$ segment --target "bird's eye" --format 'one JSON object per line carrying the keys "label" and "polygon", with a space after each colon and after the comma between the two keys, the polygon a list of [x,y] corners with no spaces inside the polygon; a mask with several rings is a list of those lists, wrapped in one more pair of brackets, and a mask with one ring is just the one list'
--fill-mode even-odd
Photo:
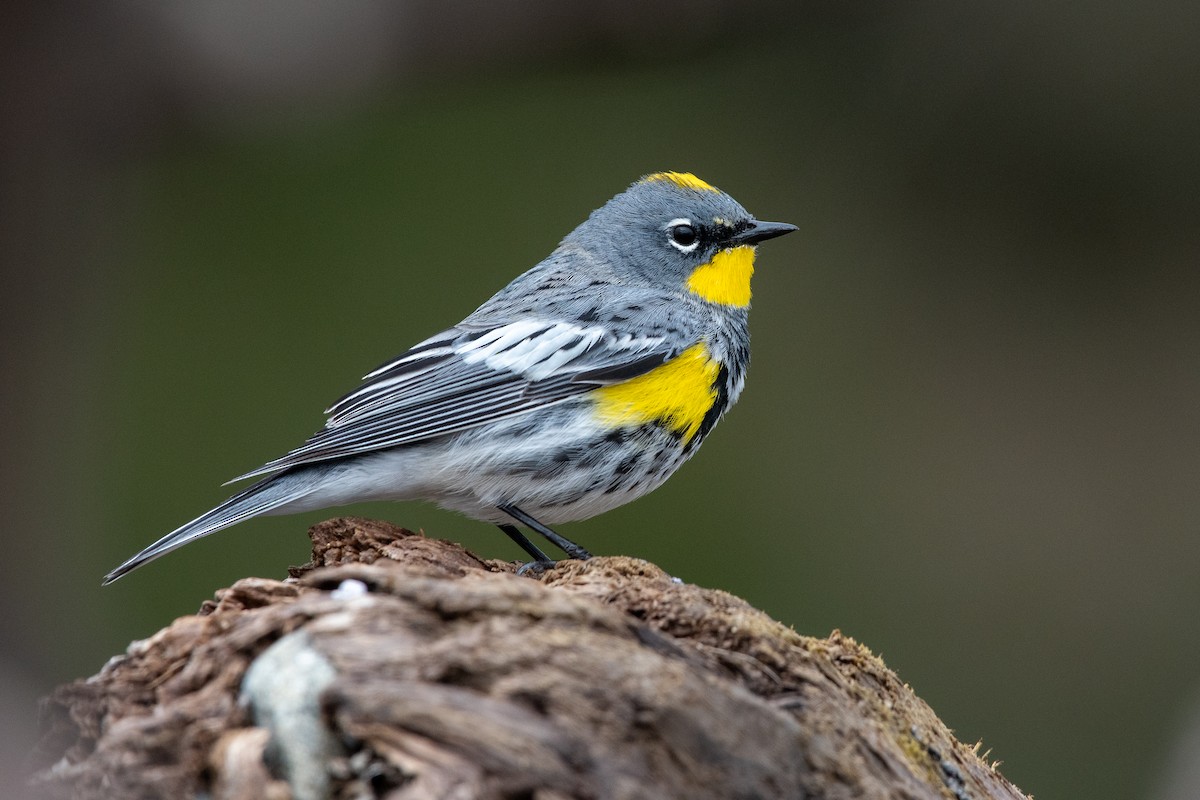
{"label": "bird's eye", "polygon": [[699,234],[689,220],[679,219],[672,221],[667,228],[668,240],[671,244],[682,252],[689,253],[697,248],[699,241]]}
{"label": "bird's eye", "polygon": [[696,241],[697,235],[695,229],[689,225],[678,225],[671,229],[672,240],[677,244],[685,247],[691,245]]}

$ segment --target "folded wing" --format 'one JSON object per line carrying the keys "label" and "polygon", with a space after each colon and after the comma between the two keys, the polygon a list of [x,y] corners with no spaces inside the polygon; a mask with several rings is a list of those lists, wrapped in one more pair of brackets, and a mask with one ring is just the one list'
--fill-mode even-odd
{"label": "folded wing", "polygon": [[428,339],[364,377],[364,384],[329,407],[327,425],[301,446],[234,481],[303,465],[432,439],[556,404],[598,387],[634,378],[673,358],[679,351],[665,345],[662,338],[616,334],[601,325],[585,325],[557,320],[522,320],[484,329],[456,327]]}

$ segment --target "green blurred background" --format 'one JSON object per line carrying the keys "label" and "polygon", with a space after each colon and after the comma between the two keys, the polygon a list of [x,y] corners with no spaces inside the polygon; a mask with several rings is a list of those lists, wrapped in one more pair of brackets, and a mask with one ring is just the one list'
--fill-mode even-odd
{"label": "green blurred background", "polygon": [[[649,170],[690,170],[728,191],[761,218],[798,223],[801,233],[763,246],[755,280],[754,361],[746,394],[694,461],[650,498],[562,531],[599,553],[641,555],[686,580],[739,594],[805,634],[844,630],[877,651],[969,743],[980,739],[1013,782],[1039,797],[1200,797],[1200,407],[1200,233],[1200,6],[1193,4],[723,3],[610,0],[585,4],[179,2],[9,5],[0,14],[0,202],[4,552],[0,663],[7,766],[28,746],[32,699],[57,683],[96,672],[107,659],[244,575],[276,577],[307,558],[306,526],[341,511],[253,521],[188,547],[103,590],[99,577],[134,551],[225,497],[219,483],[289,449],[322,424],[321,410],[377,364],[462,316],[546,253],[593,208]],[[417,503],[349,508],[464,543],[487,557],[521,556],[497,530]]]}

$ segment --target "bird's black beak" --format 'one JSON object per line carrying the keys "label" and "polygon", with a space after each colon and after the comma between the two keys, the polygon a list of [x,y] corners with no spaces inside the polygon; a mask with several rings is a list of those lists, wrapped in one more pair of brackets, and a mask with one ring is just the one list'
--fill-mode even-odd
{"label": "bird's black beak", "polygon": [[786,223],[755,221],[748,228],[735,234],[730,240],[733,245],[753,245],[763,241],[784,235],[797,230],[797,226]]}

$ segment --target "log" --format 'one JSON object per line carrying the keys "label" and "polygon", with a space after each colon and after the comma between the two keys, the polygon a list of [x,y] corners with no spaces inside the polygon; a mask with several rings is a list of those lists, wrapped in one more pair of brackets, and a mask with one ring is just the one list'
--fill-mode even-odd
{"label": "log", "polygon": [[372,520],[342,517],[312,528],[313,560],[282,581],[248,577],[111,661],[96,676],[60,687],[44,700],[32,788],[38,798],[213,798],[217,800],[316,800],[320,798],[538,798],[1023,798],[1022,794],[973,748],[959,742],[933,712],[868,649],[836,631],[826,639],[801,635],[728,593],[681,583],[648,562],[622,557],[563,562],[539,575],[516,575],[516,564],[481,559],[460,546]]}

